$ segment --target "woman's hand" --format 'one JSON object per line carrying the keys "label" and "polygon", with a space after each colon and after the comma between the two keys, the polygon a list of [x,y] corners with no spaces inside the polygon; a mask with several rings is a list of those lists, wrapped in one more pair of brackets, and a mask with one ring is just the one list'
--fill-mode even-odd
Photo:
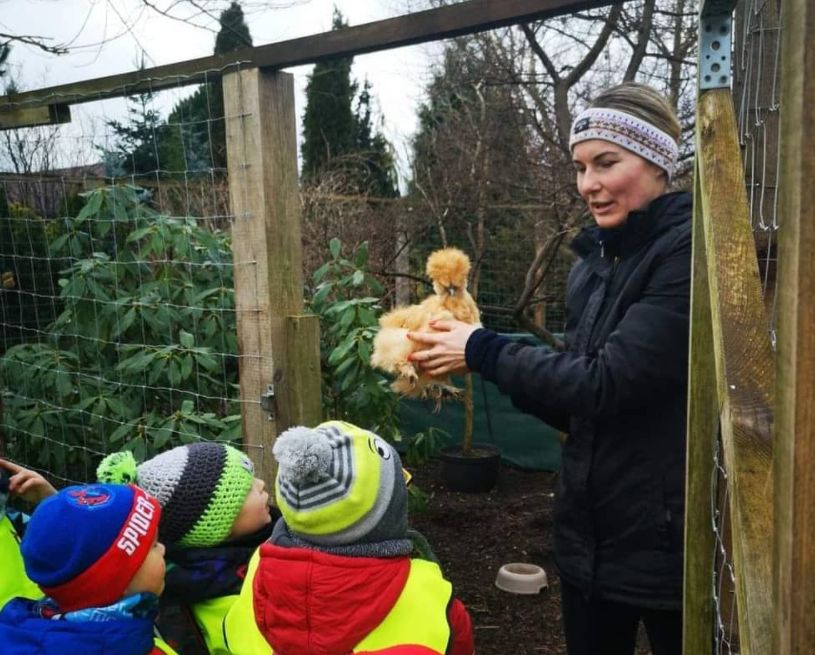
{"label": "woman's hand", "polygon": [[9,492],[20,497],[24,500],[33,504],[37,504],[46,498],[57,493],[55,488],[40,474],[34,471],[27,469],[7,460],[0,458],[0,468],[4,468],[11,474],[9,480]]}
{"label": "woman's hand", "polygon": [[465,348],[470,335],[481,326],[452,320],[430,321],[431,328],[436,332],[408,332],[408,338],[417,343],[424,345],[424,349],[413,352],[410,357],[410,361],[414,363],[425,372],[434,377],[446,374],[461,374],[468,373],[465,357]]}

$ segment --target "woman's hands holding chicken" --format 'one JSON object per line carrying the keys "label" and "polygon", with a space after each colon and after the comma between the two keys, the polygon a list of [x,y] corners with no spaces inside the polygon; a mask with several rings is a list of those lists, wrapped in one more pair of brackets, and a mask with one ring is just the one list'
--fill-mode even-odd
{"label": "woman's hands holding chicken", "polygon": [[437,376],[447,374],[464,374],[469,372],[465,358],[465,350],[467,342],[472,333],[482,326],[478,324],[470,324],[453,320],[431,321],[430,326],[436,331],[432,332],[408,332],[408,338],[417,343],[423,344],[425,348],[412,353],[409,360],[431,376]]}

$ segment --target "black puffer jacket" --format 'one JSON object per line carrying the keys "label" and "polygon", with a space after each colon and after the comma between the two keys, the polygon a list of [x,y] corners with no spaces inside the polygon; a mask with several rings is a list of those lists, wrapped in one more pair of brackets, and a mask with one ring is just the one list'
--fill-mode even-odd
{"label": "black puffer jacket", "polygon": [[466,356],[468,367],[495,383],[522,409],[568,432],[562,455],[562,465],[555,514],[555,557],[561,576],[586,594],[645,607],[676,609],[681,608],[687,372],[691,245],[691,196],[681,191],[656,198],[645,211],[632,212],[624,226],[612,230],[586,229],[571,244],[581,258],[570,273],[567,294],[566,352],[560,353],[513,342],[488,330],[477,330],[467,342]]}

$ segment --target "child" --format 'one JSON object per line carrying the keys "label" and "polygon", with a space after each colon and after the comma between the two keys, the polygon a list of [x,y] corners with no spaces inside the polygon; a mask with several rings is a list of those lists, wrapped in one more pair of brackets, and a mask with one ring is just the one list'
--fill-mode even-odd
{"label": "child", "polygon": [[276,522],[271,539],[253,556],[239,600],[228,613],[223,627],[228,648],[236,655],[274,652],[279,655],[390,653],[404,655],[472,655],[474,651],[471,618],[434,561],[416,558],[407,523],[407,490],[399,456],[389,444],[372,433],[344,422],[332,421],[311,429],[299,427],[286,430],[276,441],[273,452],[279,464],[275,493],[283,517]]}
{"label": "child", "polygon": [[252,461],[237,449],[223,443],[199,442],[174,448],[138,465],[130,452],[114,453],[103,460],[97,471],[99,480],[110,482],[133,482],[155,496],[163,507],[160,535],[167,548],[168,567],[159,626],[166,637],[187,655],[194,652],[228,653],[223,643],[222,621],[227,611],[236,600],[245,576],[246,567],[252,554],[270,535],[272,518],[268,504],[269,496],[263,481],[255,477]]}
{"label": "child", "polygon": [[154,621],[158,608],[158,597],[164,586],[164,547],[156,540],[161,509],[156,500],[133,485],[91,485],[68,487],[47,499],[34,512],[20,547],[28,577],[39,585],[46,598],[40,602],[16,597],[0,611],[0,639],[4,655],[64,655],[72,653],[87,655],[155,655],[174,652],[154,636]]}
{"label": "child", "polygon": [[36,504],[57,492],[54,488],[41,474],[0,458],[0,572],[0,609],[11,599],[18,596],[36,600],[42,596],[38,587],[26,575],[19,546],[29,517],[21,512],[11,511],[7,506],[8,495],[13,495],[31,504]]}

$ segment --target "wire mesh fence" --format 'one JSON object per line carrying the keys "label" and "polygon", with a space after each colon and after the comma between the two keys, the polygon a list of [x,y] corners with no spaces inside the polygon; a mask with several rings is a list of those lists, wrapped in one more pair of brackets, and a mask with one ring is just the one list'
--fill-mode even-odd
{"label": "wire mesh fence", "polygon": [[[78,146],[98,152],[98,163],[37,171],[36,151],[30,153],[30,165],[17,171],[8,159],[0,176],[0,371],[3,383],[2,453],[41,470],[60,483],[91,480],[98,460],[111,450],[128,449],[140,460],[172,445],[200,439],[240,440],[241,401],[238,386],[238,372],[256,353],[239,353],[230,230],[232,222],[223,136],[226,117],[214,83],[189,93],[163,91],[126,98],[128,120],[100,119],[89,133],[57,132],[49,142],[50,156]],[[329,177],[301,189],[305,295],[316,292],[312,275],[329,257],[329,241],[338,237],[349,253],[365,240],[369,245],[371,271],[385,283],[382,307],[418,300],[430,291],[423,269],[428,254],[446,243],[472,252],[474,228],[483,240],[472,290],[477,292],[486,326],[505,331],[518,331],[512,308],[537,248],[553,236],[541,224],[542,204],[501,202],[434,205],[419,197],[387,198],[345,194]],[[563,329],[563,282],[571,262],[565,248],[554,250],[551,270],[533,303],[539,321],[555,332]],[[7,137],[20,148],[37,148],[38,128],[10,131]],[[116,106],[97,112],[104,116],[117,116]],[[166,120],[160,119],[160,108],[172,107]]]}
{"label": "wire mesh fence", "polygon": [[[221,77],[242,67],[240,63],[224,71],[209,71],[198,86],[167,91],[170,77],[133,81],[142,92],[129,96],[127,86],[69,98],[75,121],[67,126],[4,131],[0,152],[0,271],[2,278],[0,321],[0,371],[4,388],[3,451],[66,481],[92,479],[94,463],[110,449],[131,448],[141,457],[186,439],[238,439],[242,409],[260,400],[239,397],[239,371],[264,364],[257,352],[239,352],[237,327],[244,315],[259,313],[261,304],[236,308],[235,277],[258,263],[233,259],[234,198],[229,193],[237,169],[227,160],[226,134],[230,125],[249,120],[249,109],[226,112]],[[338,238],[348,254],[367,241],[370,271],[384,284],[381,308],[417,301],[430,291],[423,268],[429,253],[445,245],[461,247],[473,260],[472,289],[487,327],[513,333],[535,324],[557,334],[565,325],[565,283],[573,258],[566,243],[586,219],[568,154],[568,116],[601,88],[619,81],[621,70],[660,87],[679,109],[686,134],[690,133],[695,12],[678,0],[655,7],[643,1],[588,13],[572,21],[565,17],[442,43],[438,63],[422,73],[425,98],[415,113],[419,124],[409,147],[414,154],[403,195],[379,193],[343,178],[354,162],[318,179],[303,178],[299,199],[302,212],[304,293],[307,300],[318,288],[312,274],[329,259],[329,242]],[[352,83],[360,126],[373,135],[367,83]],[[300,88],[331,72],[312,73],[294,72]],[[651,29],[638,31],[639,48],[632,43],[628,28],[641,22]],[[557,71],[582,70],[587,77],[551,75],[552,61]],[[93,108],[96,120],[78,121],[83,107]],[[392,74],[402,79],[406,73],[402,62]],[[530,269],[537,256],[543,265]]]}
{"label": "wire mesh fence", "polygon": [[[100,119],[86,135],[67,129],[49,142],[52,162],[83,140],[85,147],[98,152],[96,165],[57,167],[38,174],[37,134],[46,128],[22,129],[5,133],[32,164],[0,176],[0,269],[3,279],[0,319],[0,371],[3,383],[2,451],[7,455],[48,473],[58,483],[94,480],[96,462],[111,450],[129,449],[141,460],[171,445],[202,439],[237,440],[240,436],[240,402],[237,386],[239,362],[226,176],[216,148],[202,145],[199,134],[223,129],[223,116],[208,96],[211,85],[204,85],[191,98],[172,93],[146,94],[128,99],[129,123]],[[158,105],[175,105],[167,122],[158,120]],[[116,107],[102,107],[99,115],[116,116]],[[201,98],[197,116],[187,109]],[[15,168],[7,159],[3,168]]]}

